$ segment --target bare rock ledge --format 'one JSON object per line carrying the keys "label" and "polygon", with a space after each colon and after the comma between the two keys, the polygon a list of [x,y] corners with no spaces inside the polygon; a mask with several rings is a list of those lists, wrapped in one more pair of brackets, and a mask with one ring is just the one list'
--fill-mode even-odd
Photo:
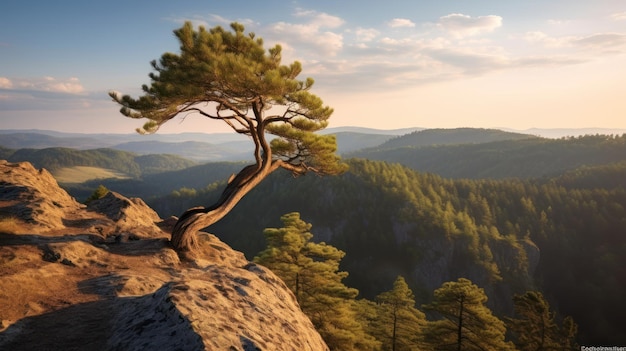
{"label": "bare rock ledge", "polygon": [[139,199],[128,199],[119,194],[111,193],[87,207],[78,203],[63,190],[46,170],[37,170],[28,163],[10,163],[0,160],[0,350],[302,350],[323,351],[328,349],[308,318],[301,311],[292,293],[279,278],[266,268],[247,261],[242,253],[235,251],[211,234],[199,233],[202,253],[194,262],[181,261],[169,245],[169,235],[157,214]]}

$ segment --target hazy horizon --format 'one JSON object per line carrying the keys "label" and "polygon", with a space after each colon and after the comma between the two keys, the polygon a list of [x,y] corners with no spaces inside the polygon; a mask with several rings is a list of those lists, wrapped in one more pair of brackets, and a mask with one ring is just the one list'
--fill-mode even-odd
{"label": "hazy horizon", "polygon": [[[599,134],[604,135],[619,135],[626,134],[626,128],[541,128],[517,129],[501,127],[495,127],[493,128],[476,128],[479,129],[488,129],[499,130],[508,132],[533,135],[548,138],[574,137]],[[415,127],[388,129],[383,129],[355,126],[341,126],[339,127],[330,127],[319,132],[323,134],[342,132],[346,131],[367,134],[377,134],[402,135],[410,133],[415,130],[442,129],[452,129],[473,128],[475,127],[443,128],[431,128]],[[61,134],[62,138],[65,134],[74,135],[94,135],[101,134],[137,136],[142,136],[135,131],[111,132],[70,132],[61,130],[45,129],[20,128],[16,129],[11,128],[9,129],[0,129],[0,134],[20,133],[24,132],[51,135]],[[243,139],[247,137],[233,132],[225,131],[200,131],[189,131],[159,132],[147,135],[145,140],[158,140],[160,134],[164,137],[188,134],[224,135],[227,140],[236,139]]]}

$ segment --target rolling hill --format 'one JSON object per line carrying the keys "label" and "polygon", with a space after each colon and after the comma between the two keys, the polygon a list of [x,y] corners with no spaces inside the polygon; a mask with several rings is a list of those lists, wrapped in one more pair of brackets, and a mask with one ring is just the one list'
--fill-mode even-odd
{"label": "rolling hill", "polygon": [[227,146],[222,146],[226,144],[220,144],[216,145],[204,142],[195,141],[173,142],[151,141],[133,141],[112,146],[111,148],[141,154],[171,154],[196,161],[200,162],[205,161],[223,161],[225,160],[234,161],[250,159],[251,149],[252,144],[249,142],[232,142]]}
{"label": "rolling hill", "polygon": [[30,161],[36,168],[44,168],[54,173],[69,167],[82,166],[94,167],[113,170],[123,173],[129,176],[138,178],[148,174],[187,168],[196,164],[196,162],[173,155],[142,155],[118,150],[108,149],[79,150],[68,148],[47,148],[43,149],[22,149],[16,150],[4,149],[2,152],[8,161],[13,162]]}
{"label": "rolling hill", "polygon": [[[556,175],[583,166],[599,165],[626,160],[626,135],[619,137],[614,136],[594,135],[573,138],[551,139],[519,136],[514,134],[507,134],[514,138],[506,140],[478,142],[475,138],[473,143],[453,144],[454,138],[445,145],[422,145],[422,142],[411,142],[403,137],[388,142],[379,147],[361,150],[347,154],[346,157],[352,157],[384,161],[392,163],[399,163],[418,171],[434,173],[451,178],[533,178]],[[447,130],[444,134],[450,134]],[[440,139],[445,140],[444,135]],[[421,133],[416,133],[415,137]]]}
{"label": "rolling hill", "polygon": [[477,144],[507,140],[522,140],[534,138],[532,135],[508,132],[495,129],[461,128],[454,129],[429,129],[417,131],[396,137],[385,142],[379,145],[376,149],[390,149],[404,147],[415,147],[413,148],[428,146],[455,145],[464,144]]}

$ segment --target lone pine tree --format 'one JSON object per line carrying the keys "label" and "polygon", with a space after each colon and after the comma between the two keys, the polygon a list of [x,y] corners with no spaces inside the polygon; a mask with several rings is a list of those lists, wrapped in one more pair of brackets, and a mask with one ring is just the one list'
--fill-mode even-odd
{"label": "lone pine tree", "polygon": [[196,232],[220,220],[252,189],[276,169],[285,169],[297,175],[313,172],[320,174],[338,174],[347,168],[336,154],[336,141],[334,136],[314,133],[326,127],[334,109],[324,105],[322,100],[310,92],[314,82],[312,78],[297,80],[302,68],[298,60],[286,66],[281,64],[281,47],[277,45],[265,51],[262,38],[256,38],[254,33],[244,34],[244,25],[232,23],[230,32],[218,26],[208,30],[201,26],[196,31],[189,21],[174,32],[180,43],[180,53],[164,53],[158,61],[152,61],[151,85],[142,87],[144,94],[137,99],[113,91],[108,94],[121,106],[120,112],[126,117],[149,120],[137,132],[154,133],[165,123],[182,114],[192,114],[226,123],[234,132],[249,136],[254,145],[254,163],[244,168],[230,179],[218,200],[210,206],[189,209],[181,215],[172,232],[171,244],[180,253],[192,253],[197,246]]}

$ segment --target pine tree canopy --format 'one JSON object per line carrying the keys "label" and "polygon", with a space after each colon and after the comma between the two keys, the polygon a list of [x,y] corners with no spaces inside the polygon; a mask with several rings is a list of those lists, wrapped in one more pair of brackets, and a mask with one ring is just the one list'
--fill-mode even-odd
{"label": "pine tree canopy", "polygon": [[285,65],[281,65],[281,47],[277,45],[265,51],[262,40],[253,33],[244,34],[244,25],[232,23],[230,32],[218,26],[208,30],[201,26],[196,31],[189,21],[183,27],[173,32],[180,43],[180,53],[166,53],[152,63],[151,84],[142,86],[144,94],[137,99],[113,91],[108,94],[121,106],[120,112],[127,117],[148,120],[138,133],[154,133],[162,125],[177,116],[199,115],[206,118],[224,122],[236,132],[250,137],[254,144],[254,164],[247,166],[231,179],[217,202],[207,207],[187,210],[179,219],[172,232],[171,245],[178,251],[192,257],[199,247],[195,236],[196,232],[220,220],[252,189],[271,173],[281,167],[296,175],[312,172],[319,174],[339,174],[347,168],[336,153],[335,135],[320,135],[315,133],[327,126],[333,109],[324,105],[322,100],[310,92],[314,82],[311,78],[300,80],[296,79],[303,69],[298,61]]}
{"label": "pine tree canopy", "polygon": [[511,318],[507,320],[509,329],[516,337],[516,345],[518,349],[522,351],[543,350],[578,350],[579,348],[575,341],[577,330],[577,326],[570,317],[565,317],[560,328],[556,321],[556,314],[550,310],[550,306],[541,293],[537,291],[529,291],[522,295],[516,295],[513,297],[516,319]]}
{"label": "pine tree canopy", "polygon": [[345,286],[342,282],[348,273],[339,271],[339,263],[346,253],[328,244],[310,242],[314,235],[309,232],[311,225],[300,219],[300,213],[292,212],[281,217],[284,226],[280,228],[267,228],[264,233],[269,246],[255,257],[254,261],[269,268],[282,279],[294,294],[302,310],[310,319],[331,350],[374,350],[378,343],[370,336],[366,334],[358,320],[355,311],[356,305],[354,299],[358,294],[358,290]]}
{"label": "pine tree canopy", "polygon": [[313,78],[296,79],[303,69],[298,60],[288,65],[281,65],[281,46],[277,45],[265,51],[262,38],[257,38],[254,33],[245,34],[243,24],[231,23],[231,32],[218,26],[208,30],[201,26],[195,31],[191,22],[187,22],[174,32],[180,43],[180,53],[164,53],[159,60],[151,62],[154,72],[150,73],[151,85],[142,85],[144,95],[136,99],[113,91],[108,94],[122,106],[120,112],[127,117],[148,120],[138,131],[142,133],[154,133],[165,123],[179,115],[197,114],[210,119],[223,121],[236,132],[250,136],[257,146],[255,156],[259,162],[263,153],[270,152],[265,133],[277,136],[270,143],[273,156],[295,166],[290,169],[298,174],[310,170],[332,175],[345,169],[335,154],[336,145],[334,136],[324,136],[313,133],[326,127],[334,109],[324,105],[321,99],[310,92],[314,82]]}
{"label": "pine tree canopy", "polygon": [[434,300],[431,304],[423,306],[428,310],[438,313],[443,319],[428,323],[424,331],[425,341],[435,350],[490,350],[494,351],[513,350],[513,345],[505,340],[506,327],[504,323],[492,314],[491,310],[485,305],[487,298],[483,289],[475,285],[469,279],[461,278],[454,282],[446,282],[434,292]]}
{"label": "pine tree canopy", "polygon": [[372,326],[373,334],[378,340],[382,341],[382,350],[399,351],[412,351],[424,349],[421,339],[422,333],[422,328],[426,322],[425,315],[415,307],[415,298],[413,293],[402,276],[398,276],[394,282],[392,290],[381,293],[375,298],[378,302],[378,319]]}

